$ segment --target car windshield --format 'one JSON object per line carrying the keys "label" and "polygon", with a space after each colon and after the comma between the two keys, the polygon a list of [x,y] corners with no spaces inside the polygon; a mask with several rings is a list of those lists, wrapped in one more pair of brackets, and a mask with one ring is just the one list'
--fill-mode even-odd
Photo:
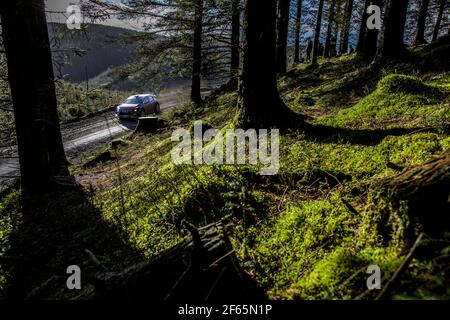
{"label": "car windshield", "polygon": [[124,101],[124,104],[139,104],[141,103],[141,99],[138,97],[131,97],[133,98],[129,98]]}

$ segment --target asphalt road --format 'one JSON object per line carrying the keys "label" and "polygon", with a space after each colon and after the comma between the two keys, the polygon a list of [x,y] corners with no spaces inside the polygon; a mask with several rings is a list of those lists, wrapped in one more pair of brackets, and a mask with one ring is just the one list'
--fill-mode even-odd
{"label": "asphalt road", "polygon": [[[137,122],[132,120],[120,121],[115,117],[114,111],[109,111],[97,116],[68,124],[63,124],[61,127],[64,145],[68,159],[73,159],[82,155],[87,155],[95,149],[104,145],[113,139],[117,138],[135,129]],[[8,156],[0,158],[0,189],[8,184],[20,175],[20,170],[17,155],[14,149],[11,149],[6,152],[4,149],[2,154],[8,154]],[[161,112],[163,113],[184,103],[189,100],[189,88],[185,87],[180,87],[166,92],[162,92],[157,96],[161,106]]]}

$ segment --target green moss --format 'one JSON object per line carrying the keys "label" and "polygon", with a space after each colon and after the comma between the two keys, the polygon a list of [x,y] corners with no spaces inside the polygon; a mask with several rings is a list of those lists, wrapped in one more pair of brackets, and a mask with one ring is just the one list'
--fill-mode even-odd
{"label": "green moss", "polygon": [[421,79],[417,77],[399,74],[392,74],[385,77],[379,82],[378,86],[378,90],[389,93],[398,93],[421,94],[426,93],[433,90],[429,86],[425,85]]}
{"label": "green moss", "polygon": [[[121,186],[110,190],[98,196],[97,200],[102,206],[107,220],[116,225],[126,227],[126,231],[130,236],[129,241],[150,256],[159,252],[179,240],[177,232],[169,232],[174,225],[179,226],[182,220],[188,220],[197,225],[206,224],[234,212],[233,201],[239,201],[239,197],[231,200],[225,195],[230,192],[237,194],[241,188],[242,177],[239,169],[229,166],[199,166],[183,165],[179,166],[169,163],[152,171]],[[117,200],[123,198],[123,203]],[[126,189],[126,195],[122,191]]]}
{"label": "green moss", "polygon": [[311,272],[297,283],[288,291],[292,298],[313,299],[352,299],[357,297],[367,289],[366,284],[366,280],[368,276],[366,273],[367,267],[371,265],[377,265],[380,269],[389,274],[394,270],[400,258],[389,249],[368,247],[358,252],[350,249],[338,247],[323,259],[316,264]]}
{"label": "green moss", "polygon": [[406,167],[420,164],[430,159],[434,155],[438,154],[444,150],[441,144],[443,137],[437,134],[429,133],[418,133],[418,134],[395,137],[391,136],[386,138],[376,147],[380,154],[384,156],[385,161],[394,163],[401,166]]}
{"label": "green moss", "polygon": [[361,218],[362,218],[359,230],[360,243],[371,246],[386,246],[399,253],[404,250],[408,242],[411,229],[410,218],[408,214],[408,207],[406,202],[401,202],[394,200],[394,195],[388,190],[369,189],[366,204],[362,211]]}
{"label": "green moss", "polygon": [[420,164],[448,148],[448,137],[433,133],[416,133],[403,136],[389,136],[383,139],[379,144],[372,146],[367,146],[349,143],[337,142],[319,142],[304,140],[295,136],[282,138],[281,147],[281,173],[289,174],[304,175],[306,182],[313,182],[315,178],[314,172],[321,172],[330,174],[337,177],[346,176],[357,179],[379,175],[384,175],[392,171],[385,166],[390,162],[403,167]]}
{"label": "green moss", "polygon": [[[352,299],[366,291],[367,267],[373,264],[380,266],[384,279],[389,278],[401,263],[417,230],[408,203],[396,200],[389,190],[379,190],[379,180],[398,174],[386,164],[392,163],[400,168],[420,164],[450,147],[449,129],[450,113],[448,95],[450,87],[449,73],[426,74],[421,77],[397,74],[387,75],[378,82],[380,75],[361,64],[356,55],[345,55],[329,60],[321,59],[318,69],[300,63],[278,81],[283,100],[293,109],[317,118],[315,123],[333,127],[329,135],[315,136],[308,132],[283,134],[281,141],[280,173],[272,177],[259,177],[255,166],[174,166],[169,154],[174,144],[170,138],[171,130],[153,135],[131,135],[125,140],[114,141],[108,149],[118,159],[92,168],[77,168],[71,172],[84,174],[79,177],[88,186],[102,180],[92,200],[102,219],[129,244],[151,258],[181,240],[181,221],[186,220],[200,226],[225,217],[234,222],[234,227],[229,230],[234,248],[242,262],[273,298],[328,299]],[[221,129],[234,128],[239,112],[236,93],[226,93],[207,100],[201,108],[189,103],[162,116],[171,128],[191,128],[194,120],[203,120],[205,127]],[[433,298],[448,295],[443,264],[416,256],[392,292],[394,298]],[[79,86],[64,84],[59,95],[61,110],[64,117],[88,112],[84,102],[116,99],[120,93],[94,91],[87,95]],[[4,244],[13,229],[11,210],[18,203],[19,193],[13,192],[0,200],[0,239]],[[122,253],[113,251],[100,257],[114,267],[123,262]],[[98,238],[91,228],[85,228],[75,235],[81,239]],[[432,54],[438,61],[444,57],[435,45],[417,54]],[[435,255],[448,256],[449,250],[438,247]],[[50,289],[57,280],[49,279],[40,286]],[[417,67],[401,65],[398,69],[412,73]],[[388,74],[397,66],[386,66]],[[353,139],[359,135],[366,135],[368,139]],[[73,214],[85,211],[81,205]],[[390,128],[402,128],[411,130],[388,130]]]}
{"label": "green moss", "polygon": [[[396,269],[403,256],[394,243],[389,246],[384,246],[376,241],[364,241],[368,234],[376,240],[380,235],[377,228],[372,233],[365,229],[379,224],[379,221],[352,214],[338,199],[337,195],[333,195],[330,200],[316,200],[304,202],[291,206],[261,232],[257,232],[255,248],[251,251],[251,256],[256,258],[260,277],[272,296],[293,299],[345,299],[354,298],[367,289],[365,271],[369,265],[378,265],[385,273],[390,274]],[[382,235],[394,237],[398,230],[393,228]]]}
{"label": "green moss", "polygon": [[[283,99],[295,110],[313,115],[332,114],[319,117],[317,123],[345,129],[335,131],[326,137],[313,137],[308,132],[284,134],[281,139],[280,173],[273,177],[257,177],[257,167],[241,166],[174,166],[170,160],[171,143],[169,136],[136,137],[120,148],[120,156],[127,157],[127,151],[145,150],[140,161],[121,164],[125,177],[116,177],[113,169],[109,174],[121,183],[96,195],[95,201],[111,224],[124,230],[132,244],[151,257],[180,240],[180,221],[188,220],[199,226],[226,216],[237,223],[231,232],[234,247],[245,267],[249,269],[273,298],[329,299],[351,299],[366,291],[367,266],[375,264],[381,267],[384,277],[390,277],[404,258],[408,242],[416,231],[407,203],[396,201],[388,191],[378,189],[379,181],[398,173],[386,165],[390,162],[400,167],[421,164],[450,146],[446,126],[449,121],[449,103],[445,96],[449,88],[449,74],[428,74],[422,78],[395,74],[384,77],[377,85],[361,88],[362,79],[371,81],[379,76],[368,77],[368,69],[358,68],[356,56],[347,55],[324,63],[317,69],[300,65],[278,80]],[[172,127],[190,128],[194,120],[201,120],[209,127],[224,130],[235,126],[237,94],[228,93],[209,100],[200,108],[189,104],[164,116]],[[417,270],[428,270],[423,261],[413,263],[412,273],[408,279],[418,279]],[[391,127],[414,128],[394,136],[383,130]],[[360,132],[375,135],[366,141],[356,141],[352,137]],[[440,130],[432,132],[421,130],[425,125]],[[357,101],[353,107],[338,111],[339,106],[347,106]]]}
{"label": "green moss", "polygon": [[[376,187],[376,181],[396,173],[386,165],[391,162],[401,167],[419,164],[442,152],[449,145],[446,133],[419,132],[397,136],[386,136],[375,143],[357,144],[342,133],[323,139],[314,140],[304,134],[295,133],[281,136],[281,168],[279,176],[267,179],[271,183],[259,185],[245,171],[255,172],[255,168],[232,166],[175,166],[170,163],[170,149],[173,144],[167,136],[147,148],[153,164],[151,168],[139,167],[143,171],[123,185],[96,196],[108,221],[125,228],[131,242],[151,257],[179,240],[180,235],[175,230],[184,218],[200,226],[228,215],[240,222],[245,211],[245,227],[239,223],[234,229],[233,243],[244,266],[252,269],[261,284],[273,298],[330,299],[352,299],[366,290],[367,266],[373,264],[379,265],[385,276],[391,275],[404,258],[407,241],[414,229],[408,214],[408,204],[392,201],[389,194],[383,193]],[[410,127],[433,123],[432,119],[445,119],[446,103],[442,99],[447,79],[429,77],[426,83],[415,77],[392,74],[381,81],[374,93],[363,99],[354,107],[332,116],[320,118],[318,122],[328,119],[330,125],[346,128],[380,126],[399,126]],[[226,129],[233,127],[237,94],[226,94],[206,103],[205,108],[193,109],[189,104],[170,115],[169,120],[172,125],[190,128],[194,119],[201,119],[210,127]],[[307,92],[295,89],[290,77],[282,77],[280,86],[287,90],[284,98],[292,99],[291,104],[312,104],[304,110],[317,110],[318,96],[306,102]],[[316,92],[339,89],[339,85],[325,81]],[[340,70],[333,65],[323,66],[325,72],[335,72]],[[125,194],[123,205],[118,200],[124,190]],[[263,219],[267,215],[271,215],[272,219]],[[314,81],[304,77],[302,81]],[[352,61],[346,56],[345,63]],[[350,208],[342,199],[350,203]]]}
{"label": "green moss", "polygon": [[448,137],[440,141],[441,146],[443,150],[445,150],[450,149],[450,137]]}
{"label": "green moss", "polygon": [[[286,210],[262,226],[252,230],[249,242],[254,244],[245,258],[255,264],[258,277],[273,298],[294,299],[349,299],[354,298],[366,291],[366,268],[374,263],[380,267],[385,277],[390,277],[398,267],[417,231],[409,213],[408,203],[396,200],[390,193],[377,187],[377,180],[396,173],[385,165],[391,161],[401,167],[417,165],[442,152],[448,137],[433,133],[416,133],[403,136],[388,136],[375,146],[356,145],[348,143],[330,143],[305,140],[303,136],[283,137],[282,145],[287,146],[282,151],[282,175],[295,176],[298,184],[286,184],[301,194],[300,199],[290,204]],[[315,192],[308,197],[320,197],[314,200],[308,199],[302,192],[309,192],[313,184]],[[356,213],[351,211],[340,199],[346,199]],[[324,177],[335,183],[320,184]]]}
{"label": "green moss", "polygon": [[[416,77],[395,74],[387,76],[380,81],[377,88],[373,93],[362,99],[355,106],[343,110],[334,115],[322,117],[317,120],[318,124],[337,127],[378,128],[405,127],[425,127],[429,126],[436,127],[446,127],[450,121],[448,114],[450,114],[450,105],[448,101],[443,100],[444,95],[440,89],[427,85],[420,79]],[[441,124],[437,124],[440,120]]]}
{"label": "green moss", "polygon": [[332,246],[351,234],[348,227],[351,222],[350,215],[344,207],[335,202],[325,201],[311,201],[290,206],[287,210],[273,221],[274,225],[257,231],[256,244],[252,252],[257,258],[263,279],[263,285],[280,288],[287,286],[292,282],[298,281],[302,275],[312,269],[314,265]]}
{"label": "green moss", "polygon": [[[17,218],[14,216],[17,212],[17,210],[21,193],[19,189],[12,189],[3,191],[4,195],[0,200],[0,241],[4,241],[7,237],[12,231],[14,226],[13,221]],[[6,249],[3,245],[0,250],[0,255]]]}

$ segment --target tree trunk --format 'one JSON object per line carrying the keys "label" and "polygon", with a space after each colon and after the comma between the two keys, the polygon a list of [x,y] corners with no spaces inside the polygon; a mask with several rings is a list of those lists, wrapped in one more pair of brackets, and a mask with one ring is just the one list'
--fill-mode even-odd
{"label": "tree trunk", "polygon": [[356,52],[358,53],[362,53],[363,51],[365,38],[367,26],[367,17],[368,19],[367,9],[369,6],[371,1],[369,0],[365,0],[365,3],[364,3],[359,32],[358,43],[357,42]]}
{"label": "tree trunk", "polygon": [[384,185],[389,190],[394,191],[395,197],[400,200],[404,200],[408,201],[411,219],[417,219],[428,234],[436,233],[437,234],[447,231],[450,224],[450,204],[449,200],[450,180],[450,151],[448,150],[438,157],[421,165],[403,170],[399,175],[386,181]]}
{"label": "tree trunk", "polygon": [[301,27],[302,7],[302,0],[297,0],[296,22],[295,25],[295,41],[294,58],[294,62],[296,63],[300,62],[300,37]]}
{"label": "tree trunk", "polygon": [[327,31],[324,49],[324,57],[328,59],[331,55],[330,48],[331,50],[331,40],[333,29],[333,25],[335,18],[335,10],[336,0],[331,0],[329,12],[328,22]]}
{"label": "tree trunk", "polygon": [[311,65],[317,65],[318,54],[319,48],[320,35],[322,18],[324,4],[324,0],[320,0],[319,5],[316,21],[315,33],[314,40],[313,48],[312,61]]}
{"label": "tree trunk", "polygon": [[341,49],[339,53],[344,54],[348,53],[349,43],[349,38],[351,23],[352,14],[353,10],[354,0],[347,0],[345,8],[344,22],[343,29],[343,33],[341,39]]}
{"label": "tree trunk", "polygon": [[232,29],[231,38],[231,70],[230,81],[232,89],[236,89],[238,85],[239,72],[240,58],[240,0],[232,0],[232,26],[231,24]]}
{"label": "tree trunk", "polygon": [[5,49],[7,61],[9,81],[14,109],[15,123],[21,174],[21,184],[25,191],[35,192],[45,190],[50,184],[52,177],[60,175],[68,175],[66,159],[62,141],[58,114],[51,54],[43,0],[31,0],[18,2],[8,1],[4,2],[0,8],[3,42]]}
{"label": "tree trunk", "polygon": [[440,3],[438,15],[434,29],[432,39],[432,41],[435,41],[438,37],[441,24],[442,20],[443,12],[444,12],[447,0],[440,0]]}
{"label": "tree trunk", "polygon": [[[366,25],[363,44],[362,55],[363,59],[367,61],[372,61],[376,55],[378,50],[378,44],[379,30],[377,29],[368,29]],[[382,9],[383,1],[384,0],[370,0],[369,4],[378,6]]]}
{"label": "tree trunk", "polygon": [[290,0],[278,0],[277,17],[277,21],[276,25],[277,33],[276,42],[277,52],[276,56],[277,60],[277,73],[286,73],[287,69],[287,43],[289,22]]}
{"label": "tree trunk", "polygon": [[404,44],[404,35],[407,11],[409,0],[389,0],[387,4],[384,20],[384,29],[382,37],[381,46],[379,52],[378,59],[398,58],[404,56],[407,51]]}
{"label": "tree trunk", "polygon": [[417,29],[414,44],[416,46],[426,43],[424,36],[425,31],[426,19],[428,13],[428,9],[430,0],[422,0],[420,8],[418,20],[417,25]]}
{"label": "tree trunk", "polygon": [[276,74],[276,1],[267,1],[261,4],[261,0],[247,0],[244,11],[244,30],[243,53],[243,64],[239,83],[240,105],[243,110],[240,126],[252,128],[268,128],[274,125],[281,125],[287,119],[292,118],[292,113],[282,101],[278,92]]}
{"label": "tree trunk", "polygon": [[[337,41],[339,33],[339,26],[337,22],[338,21],[335,21],[333,27],[332,35],[333,33],[331,40],[330,57],[334,57],[337,56]],[[336,7],[335,9],[335,14],[336,12]],[[336,14],[335,15],[336,17]]]}
{"label": "tree trunk", "polygon": [[203,0],[195,0],[194,17],[194,24],[193,47],[193,67],[192,76],[191,99],[196,104],[202,104],[201,91],[201,77],[202,55],[202,35],[203,13]]}

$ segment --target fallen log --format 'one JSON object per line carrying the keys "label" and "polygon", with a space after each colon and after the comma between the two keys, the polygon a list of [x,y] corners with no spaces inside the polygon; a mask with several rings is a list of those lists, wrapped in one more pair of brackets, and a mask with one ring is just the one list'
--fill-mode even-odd
{"label": "fallen log", "polygon": [[123,271],[108,273],[92,288],[78,298],[92,300],[145,300],[155,302],[162,301],[173,302],[217,302],[243,300],[258,301],[266,298],[263,292],[256,284],[241,268],[228,238],[225,234],[223,225],[219,222],[204,229],[188,228],[191,234],[183,239],[179,244],[148,261],[127,267]]}

